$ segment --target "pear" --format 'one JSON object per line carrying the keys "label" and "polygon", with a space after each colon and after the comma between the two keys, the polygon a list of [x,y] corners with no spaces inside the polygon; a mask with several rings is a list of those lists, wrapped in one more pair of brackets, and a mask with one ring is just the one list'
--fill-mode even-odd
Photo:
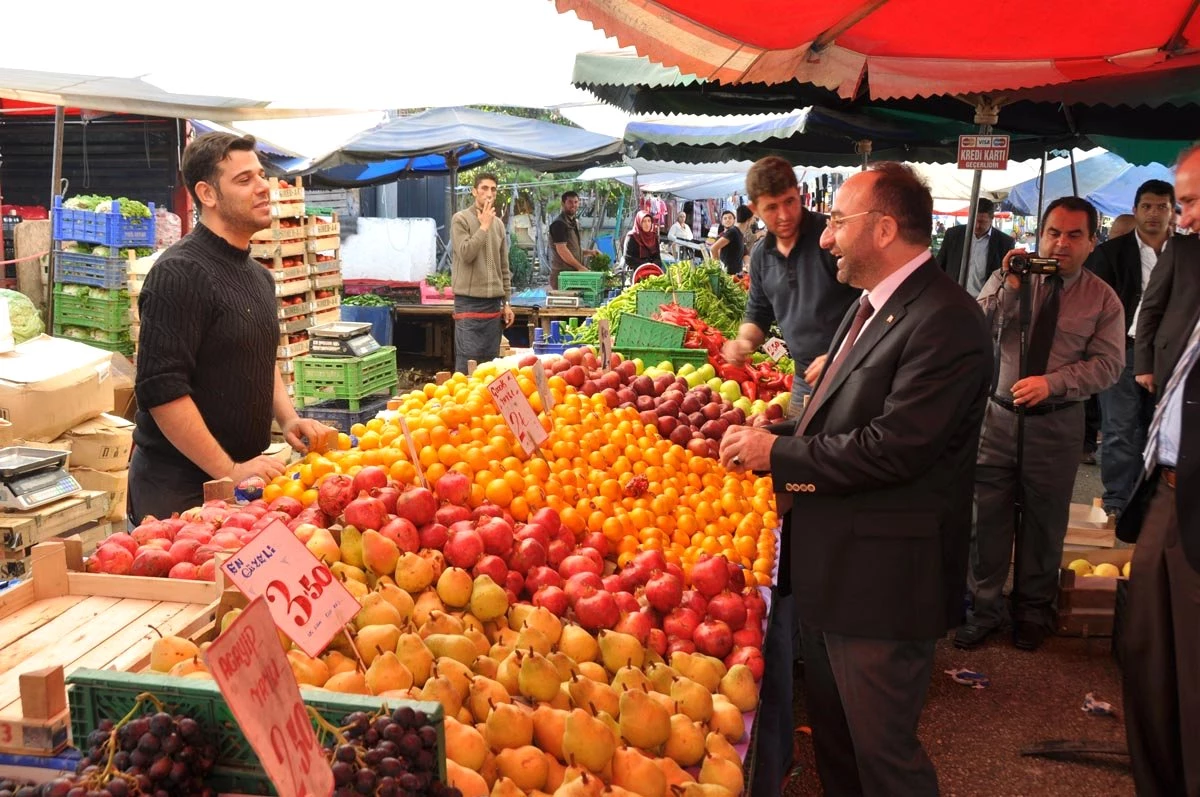
{"label": "pear", "polygon": [[465,630],[461,619],[450,614],[433,608],[419,628],[419,632],[423,639],[435,634],[461,636]]}
{"label": "pear", "polygon": [[620,696],[620,732],[625,741],[644,750],[656,750],[668,740],[670,732],[670,712],[650,698],[648,691],[636,690],[627,690]]}
{"label": "pear", "polygon": [[362,533],[353,526],[348,525],[343,527],[341,531],[339,548],[341,556],[341,562],[356,568],[364,567]]}
{"label": "pear", "polygon": [[612,680],[612,687],[619,694],[625,691],[633,690],[637,691],[650,690],[653,686],[641,670],[632,666],[625,666],[618,670]]}
{"label": "pear", "polygon": [[565,765],[554,756],[546,751],[546,757],[548,768],[548,775],[546,784],[544,790],[548,792],[552,792],[561,786],[565,777],[566,771]]}
{"label": "pear", "polygon": [[609,784],[601,793],[601,797],[641,797],[642,792],[636,792],[614,784]]}
{"label": "pear", "polygon": [[499,663],[495,678],[505,689],[510,695],[519,694],[519,674],[521,662],[524,655],[521,650],[514,650]]}
{"label": "pear", "polygon": [[559,675],[559,680],[564,682],[569,680],[580,673],[574,660],[562,652],[556,651],[552,651],[547,657],[550,662],[554,665]]}
{"label": "pear", "polygon": [[394,648],[399,661],[412,673],[413,684],[419,687],[423,685],[430,676],[435,657],[418,634],[409,632],[401,634]]}
{"label": "pear", "polygon": [[702,784],[693,781],[671,786],[672,797],[739,797],[735,793],[722,786],[715,784]]}
{"label": "pear", "polygon": [[567,684],[562,682],[558,691],[550,701],[546,701],[544,704],[560,710],[569,710],[574,707],[569,693],[567,690]]}
{"label": "pear", "polygon": [[400,637],[400,629],[393,625],[368,625],[359,629],[355,637],[355,646],[364,663],[369,666],[381,650],[395,650]]}
{"label": "pear", "polygon": [[558,692],[561,681],[558,676],[557,668],[544,656],[531,649],[528,654],[522,659],[520,668],[518,672],[518,689],[522,695],[539,702],[552,700]]}
{"label": "pear", "polygon": [[545,757],[537,747],[527,745],[503,750],[497,753],[496,760],[500,776],[509,779],[524,791],[544,788],[548,777],[548,767]]}
{"label": "pear", "polygon": [[565,757],[563,751],[563,739],[568,711],[556,709],[548,705],[540,705],[534,711],[532,715],[534,734],[534,743],[537,747],[558,760],[565,763]]}
{"label": "pear", "polygon": [[658,760],[668,785],[668,790],[672,787],[689,783],[694,783],[694,778],[687,772],[682,767],[678,762],[668,757],[665,757]]}
{"label": "pear", "polygon": [[[181,661],[172,666],[167,674],[174,677],[185,677],[193,673],[200,672],[207,672],[206,666],[203,660],[198,655],[187,660]],[[300,674],[296,672],[297,680],[300,684],[309,683],[308,685],[321,686],[324,682],[312,684],[301,679]],[[292,651],[288,651],[288,657],[290,662]],[[296,671],[295,664],[292,671]]]}
{"label": "pear", "polygon": [[643,665],[644,669],[655,664],[664,664],[666,663],[662,656],[653,647],[646,647]]}
{"label": "pear", "polygon": [[477,656],[486,656],[491,646],[491,644],[483,632],[473,627],[467,627],[462,635],[474,644],[475,650]]}
{"label": "pear", "polygon": [[605,711],[614,716],[619,713],[619,697],[616,691],[609,685],[596,682],[576,675],[567,684],[572,702],[575,707],[587,709],[594,715],[596,711]]}
{"label": "pear", "polygon": [[502,645],[510,648],[514,647],[518,637],[518,631],[510,627],[504,627],[498,629],[494,636],[492,637],[494,645]]}
{"label": "pear", "polygon": [[558,650],[569,656],[580,664],[594,661],[600,656],[600,650],[597,641],[587,630],[575,625],[564,625],[561,630],[560,636],[557,644]]}
{"label": "pear", "polygon": [[712,784],[724,787],[736,795],[741,793],[744,788],[744,782],[742,766],[710,754],[704,758],[699,775],[698,781],[702,784]]}
{"label": "pear", "polygon": [[676,700],[669,695],[665,695],[651,689],[647,692],[651,699],[661,706],[671,715],[679,712],[679,707]]}
{"label": "pear", "polygon": [[336,650],[330,650],[321,659],[327,668],[329,676],[335,675],[342,672],[354,671],[358,668],[357,661]]}
{"label": "pear", "polygon": [[712,731],[718,732],[731,742],[738,743],[745,734],[745,727],[742,712],[722,695],[714,695],[713,702],[713,713],[709,721],[709,726]]}
{"label": "pear", "polygon": [[330,679],[331,673],[326,663],[319,659],[312,658],[298,650],[289,650],[286,654],[287,659],[299,685],[307,685],[317,687],[321,687]]}
{"label": "pear", "polygon": [[322,688],[339,693],[367,695],[371,694],[363,674],[357,671],[339,673],[330,677]]}
{"label": "pear", "polygon": [[580,776],[569,780],[565,779],[563,783],[554,793],[553,797],[602,797],[604,783],[600,778],[583,771]]}
{"label": "pear", "polygon": [[615,750],[615,743],[611,732],[605,724],[578,707],[569,713],[566,720],[562,742],[563,753],[571,764],[581,766],[593,772],[599,772],[609,765]]}
{"label": "pear", "polygon": [[445,613],[445,607],[435,590],[427,589],[416,595],[413,612],[410,618],[411,623],[418,629],[422,628],[428,621],[434,612]]}
{"label": "pear", "polygon": [[436,633],[424,637],[424,644],[436,658],[451,658],[469,667],[478,654],[474,644],[462,634],[446,634]]}
{"label": "pear", "polygon": [[347,591],[357,600],[361,602],[370,591],[366,583],[354,580],[348,580],[342,583]]}
{"label": "pear", "polygon": [[393,573],[396,569],[399,555],[399,549],[393,541],[374,530],[368,529],[362,533],[362,558],[365,568],[376,576]]}
{"label": "pear", "polygon": [[446,564],[444,556],[440,550],[426,549],[422,549],[419,554],[424,559],[429,563],[431,570],[431,577],[430,584],[435,583],[445,568]]}
{"label": "pear", "polygon": [[601,683],[609,683],[609,677],[607,672],[601,664],[593,661],[582,661],[576,660],[579,673],[582,676]]}
{"label": "pear", "polygon": [[413,678],[411,673],[400,661],[395,653],[390,649],[377,656],[368,668],[365,675],[366,682],[372,694],[378,695],[385,691],[398,690],[405,690],[411,687],[413,683]]}
{"label": "pear", "polygon": [[546,608],[541,606],[535,608],[525,616],[524,621],[520,627],[536,628],[544,634],[551,645],[557,644],[560,640],[563,627],[562,621]]}
{"label": "pear", "polygon": [[394,570],[394,581],[397,586],[413,595],[422,592],[430,586],[434,580],[433,568],[429,560],[415,553],[407,552],[400,555]]}
{"label": "pear", "polygon": [[242,609],[238,608],[234,608],[227,611],[221,618],[218,634],[225,632],[232,623],[241,613]]}
{"label": "pear", "polygon": [[447,759],[455,762],[466,768],[477,771],[482,765],[486,757],[488,751],[485,739],[473,726],[462,723],[452,717],[446,717],[444,730],[446,755]]}
{"label": "pear", "polygon": [[497,618],[496,622],[505,622],[507,627],[518,630],[524,626],[526,620],[533,612],[537,607],[529,603],[517,603],[510,606],[504,618]]}
{"label": "pear", "polygon": [[446,715],[457,714],[462,707],[462,700],[456,687],[447,677],[431,676],[421,688],[419,699],[442,703]]}
{"label": "pear", "polygon": [[488,797],[527,797],[526,792],[519,788],[514,781],[506,777],[500,776],[492,787]]}
{"label": "pear", "polygon": [[745,664],[734,664],[719,681],[719,691],[735,706],[743,712],[754,710],[758,703],[758,689],[752,672]]}
{"label": "pear", "polygon": [[712,731],[706,735],[704,743],[705,751],[709,754],[724,758],[737,764],[741,764],[741,759],[736,750],[725,736],[718,732]]}
{"label": "pear", "polygon": [[185,679],[203,679],[212,680],[213,678],[210,672],[203,670],[198,670],[196,671],[190,672],[183,676]]}
{"label": "pear", "polygon": [[681,766],[693,766],[701,762],[706,752],[705,738],[706,734],[705,726],[684,714],[674,714],[670,720],[670,734],[663,750],[664,757],[677,761]]}
{"label": "pear", "polygon": [[488,797],[489,789],[485,780],[477,771],[464,767],[449,758],[446,762],[446,772],[449,785],[459,790],[464,797]]}
{"label": "pear", "polygon": [[327,565],[331,565],[341,560],[341,552],[337,542],[329,530],[317,527],[305,546],[313,555]]}
{"label": "pear", "polygon": [[495,753],[507,748],[515,748],[531,744],[533,737],[533,724],[532,713],[523,708],[510,703],[495,703],[486,721],[487,738],[491,748]]}
{"label": "pear", "polygon": [[471,668],[476,674],[487,677],[494,680],[499,670],[499,662],[490,656],[486,655],[476,657],[472,663]]}
{"label": "pear", "polygon": [[513,646],[522,649],[532,649],[544,656],[548,656],[552,649],[552,647],[547,637],[540,629],[528,626],[526,626],[519,631]]}
{"label": "pear", "polygon": [[640,669],[643,665],[645,653],[645,648],[637,638],[632,635],[605,629],[600,631],[598,639],[602,662],[608,671],[615,674],[618,670],[627,665]]}
{"label": "pear", "polygon": [[496,783],[499,778],[499,772],[496,755],[489,751],[482,766],[480,768],[479,773],[483,778],[489,789]]}
{"label": "pear", "polygon": [[648,678],[654,690],[664,694],[670,694],[672,682],[675,678],[679,677],[679,673],[668,665],[660,663],[656,663],[645,667],[644,671]]}
{"label": "pear", "polygon": [[[150,665],[152,670],[162,673],[168,673],[176,664],[193,659],[199,654],[199,647],[190,640],[175,636],[164,636],[155,640],[151,648]],[[230,611],[226,616],[234,612]]]}
{"label": "pear", "polygon": [[389,603],[395,608],[403,620],[409,620],[415,607],[415,602],[411,595],[389,580],[385,581],[382,576],[376,586],[376,591]]}
{"label": "pear", "polygon": [[404,620],[397,609],[378,592],[371,592],[361,602],[362,609],[355,615],[353,622],[356,628],[360,629],[368,625],[391,625],[398,626],[402,624]]}
{"label": "pear", "polygon": [[612,760],[612,785],[618,786],[646,797],[664,797],[667,787],[666,780],[656,760],[648,757],[639,751],[629,747],[621,747],[615,751]]}
{"label": "pear", "polygon": [[689,678],[699,683],[711,693],[717,693],[720,680],[726,673],[726,668],[721,660],[701,654],[687,654],[678,651],[671,656],[671,666],[675,668],[681,676]]}
{"label": "pear", "polygon": [[687,678],[677,677],[672,682],[669,694],[677,702],[680,712],[699,722],[707,722],[711,717],[713,710],[712,693],[698,683]]}
{"label": "pear", "polygon": [[350,565],[344,562],[337,562],[330,566],[330,571],[339,581],[344,582],[352,580],[365,585],[368,579],[366,573],[359,566]]}
{"label": "pear", "polygon": [[459,610],[451,613],[463,623],[463,632],[470,631],[475,631],[481,634],[485,634],[485,624],[466,610]]}
{"label": "pear", "polygon": [[467,606],[470,600],[473,584],[470,573],[459,567],[448,567],[441,574],[437,581],[437,592],[442,601],[447,607],[460,608]]}
{"label": "pear", "polygon": [[448,679],[457,691],[461,702],[466,700],[474,673],[464,664],[448,657],[441,657],[434,663],[433,675]]}
{"label": "pear", "polygon": [[475,722],[485,722],[493,704],[510,703],[511,699],[508,692],[504,690],[503,686],[493,679],[481,676],[476,676],[471,679],[466,700],[464,704],[470,711]]}
{"label": "pear", "polygon": [[484,622],[496,619],[504,615],[508,609],[508,596],[504,589],[497,585],[488,575],[480,575],[475,579],[470,597],[469,604],[470,611],[475,617]]}

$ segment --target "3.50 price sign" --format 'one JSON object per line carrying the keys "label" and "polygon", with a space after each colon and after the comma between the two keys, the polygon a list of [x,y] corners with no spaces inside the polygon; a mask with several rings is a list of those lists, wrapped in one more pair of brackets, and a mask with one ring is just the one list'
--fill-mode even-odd
{"label": "3.50 price sign", "polygon": [[223,565],[226,577],[251,599],[263,597],[278,628],[282,630],[308,655],[316,657],[357,613],[361,606],[331,571],[306,548],[284,524],[275,521],[235,553]]}
{"label": "3.50 price sign", "polygon": [[296,680],[277,637],[273,615],[266,598],[256,598],[212,644],[203,657],[239,725],[281,797],[328,797],[334,786],[332,771],[324,758],[301,698]]}

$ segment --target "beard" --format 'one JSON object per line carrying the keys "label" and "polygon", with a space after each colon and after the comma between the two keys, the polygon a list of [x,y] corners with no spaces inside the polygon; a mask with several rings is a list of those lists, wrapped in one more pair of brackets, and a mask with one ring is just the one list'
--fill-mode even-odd
{"label": "beard", "polygon": [[248,205],[235,202],[218,192],[217,194],[218,202],[215,209],[217,215],[227,227],[244,233],[252,234],[271,227],[271,220],[268,215],[265,220],[260,219],[255,212],[252,204]]}

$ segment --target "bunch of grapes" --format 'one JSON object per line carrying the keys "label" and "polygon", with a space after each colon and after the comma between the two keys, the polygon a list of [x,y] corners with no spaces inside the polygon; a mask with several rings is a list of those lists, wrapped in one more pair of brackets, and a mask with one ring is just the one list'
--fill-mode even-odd
{"label": "bunch of grapes", "polygon": [[5,778],[0,780],[0,797],[37,797],[39,788],[32,783]]}
{"label": "bunch of grapes", "polygon": [[376,795],[380,797],[461,797],[460,791],[441,782],[438,777],[437,731],[424,712],[405,706],[376,716],[361,712],[350,713],[343,720],[345,743],[336,743],[330,748],[335,786],[334,797],[351,797],[355,795]]}

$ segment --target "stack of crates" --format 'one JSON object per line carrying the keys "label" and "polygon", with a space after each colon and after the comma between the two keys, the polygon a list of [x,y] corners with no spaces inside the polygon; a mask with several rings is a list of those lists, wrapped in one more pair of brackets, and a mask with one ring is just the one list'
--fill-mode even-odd
{"label": "stack of crates", "polygon": [[295,359],[308,351],[308,328],[312,325],[309,271],[306,259],[306,239],[304,191],[300,178],[294,187],[284,181],[272,177],[270,192],[272,226],[251,236],[251,257],[269,270],[274,280],[280,334],[277,356],[282,377],[290,395],[294,395]]}
{"label": "stack of crates", "polygon": [[347,433],[353,424],[369,419],[385,408],[389,397],[398,386],[398,378],[395,346],[385,346],[369,354],[358,357],[327,357],[305,356],[295,359],[295,397],[299,415],[314,418]]}
{"label": "stack of crates", "polygon": [[155,244],[155,205],[149,204],[150,218],[126,218],[118,212],[99,213],[62,207],[63,197],[55,196],[52,210],[53,270],[54,291],[53,332],[56,336],[80,340],[94,346],[131,356],[134,352],[128,283],[128,249],[153,248]]}
{"label": "stack of crates", "polygon": [[677,367],[687,362],[699,367],[709,360],[705,349],[690,349],[683,346],[687,331],[685,327],[652,319],[663,304],[675,303],[683,307],[694,307],[695,291],[660,291],[647,289],[636,292],[637,312],[620,314],[617,321],[614,343],[614,350],[631,359],[637,358],[648,364],[668,360]]}
{"label": "stack of crates", "polygon": [[593,307],[599,306],[606,294],[604,289],[605,277],[604,272],[587,272],[567,271],[559,274],[558,281],[558,289],[562,291],[579,291],[584,306]]}
{"label": "stack of crates", "polygon": [[305,220],[306,244],[305,258],[308,266],[310,286],[309,301],[312,307],[313,326],[340,321],[340,293],[343,283],[340,259],[340,225],[336,213],[326,209],[310,208]]}

